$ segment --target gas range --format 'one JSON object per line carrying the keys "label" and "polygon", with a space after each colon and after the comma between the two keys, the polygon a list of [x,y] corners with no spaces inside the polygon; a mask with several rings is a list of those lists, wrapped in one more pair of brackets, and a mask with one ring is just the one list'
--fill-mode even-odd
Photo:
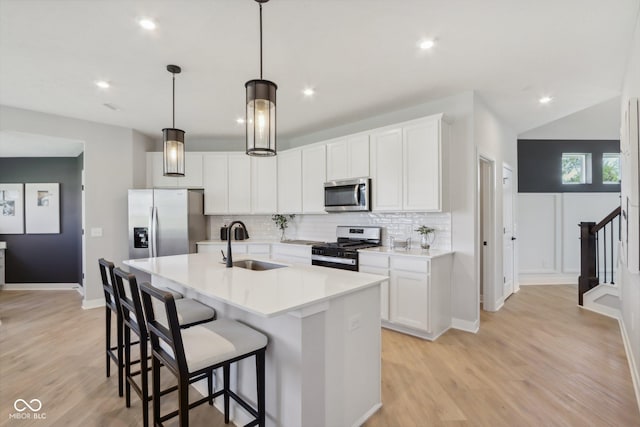
{"label": "gas range", "polygon": [[312,246],[312,265],[316,265],[354,271],[358,271],[358,249],[380,246],[381,242],[381,228],[370,226],[337,226],[337,242],[325,243]]}

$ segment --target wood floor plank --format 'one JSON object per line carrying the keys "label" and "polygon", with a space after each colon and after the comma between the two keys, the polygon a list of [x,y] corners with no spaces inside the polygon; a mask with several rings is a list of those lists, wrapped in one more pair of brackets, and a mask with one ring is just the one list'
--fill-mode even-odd
{"label": "wood floor plank", "polygon": [[[480,333],[474,334],[451,330],[433,343],[387,330],[383,331],[382,365],[383,373],[383,407],[366,423],[365,427],[570,426],[596,426],[639,427],[640,419],[617,321],[577,308],[575,304],[575,288],[568,286],[528,286],[507,300],[503,309],[496,313],[482,312]],[[80,296],[74,291],[1,291],[0,297],[0,426],[99,426],[132,427],[141,425],[141,403],[134,394],[131,408],[125,408],[124,399],[118,397],[114,365],[110,379],[104,375],[104,309],[82,310]],[[9,420],[13,402],[17,399],[41,399],[48,420]],[[214,408],[204,405],[190,411],[192,426],[224,427],[223,416]],[[163,411],[175,409],[176,399],[172,395],[162,398]],[[165,374],[162,379],[169,385],[171,378]]]}

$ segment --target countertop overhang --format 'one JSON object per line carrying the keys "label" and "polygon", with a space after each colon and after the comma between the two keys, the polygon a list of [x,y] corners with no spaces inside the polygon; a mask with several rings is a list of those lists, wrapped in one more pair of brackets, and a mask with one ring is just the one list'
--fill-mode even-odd
{"label": "countertop overhang", "polygon": [[263,317],[272,317],[299,310],[354,292],[377,285],[389,277],[317,266],[286,263],[264,257],[259,257],[248,255],[235,255],[234,260],[255,259],[283,265],[287,267],[264,271],[255,271],[237,267],[228,268],[220,262],[220,254],[200,253],[196,254],[180,255],[123,261],[127,265],[138,270],[167,279],[204,295]]}

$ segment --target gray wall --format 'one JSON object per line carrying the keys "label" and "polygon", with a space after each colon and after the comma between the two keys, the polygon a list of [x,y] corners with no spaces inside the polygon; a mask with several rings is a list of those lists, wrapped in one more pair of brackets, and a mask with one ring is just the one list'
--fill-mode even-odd
{"label": "gray wall", "polygon": [[[558,193],[565,192],[620,192],[620,184],[602,184],[602,153],[620,153],[620,140],[534,140],[518,139],[518,192]],[[561,161],[563,153],[592,153],[592,184],[562,184]]]}
{"label": "gray wall", "polygon": [[60,183],[60,216],[61,234],[14,234],[0,235],[0,240],[7,241],[6,262],[6,283],[81,283],[82,266],[81,260],[81,185],[82,155],[77,158],[62,157],[54,158],[0,158],[0,183]]}

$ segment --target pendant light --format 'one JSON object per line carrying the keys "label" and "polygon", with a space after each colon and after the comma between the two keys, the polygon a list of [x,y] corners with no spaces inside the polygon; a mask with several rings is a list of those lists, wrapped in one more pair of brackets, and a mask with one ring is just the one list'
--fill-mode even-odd
{"label": "pendant light", "polygon": [[172,83],[173,87],[172,98],[172,128],[164,128],[163,131],[163,172],[164,176],[179,177],[184,177],[185,163],[184,137],[185,133],[183,130],[175,128],[175,74],[181,73],[181,68],[176,65],[167,65],[166,69],[172,74]]}
{"label": "pendant light", "polygon": [[259,3],[260,17],[260,79],[249,80],[245,85],[246,91],[246,154],[252,156],[276,156],[276,95],[277,85],[270,81],[262,79],[262,3],[266,3],[269,0],[254,0]]}

